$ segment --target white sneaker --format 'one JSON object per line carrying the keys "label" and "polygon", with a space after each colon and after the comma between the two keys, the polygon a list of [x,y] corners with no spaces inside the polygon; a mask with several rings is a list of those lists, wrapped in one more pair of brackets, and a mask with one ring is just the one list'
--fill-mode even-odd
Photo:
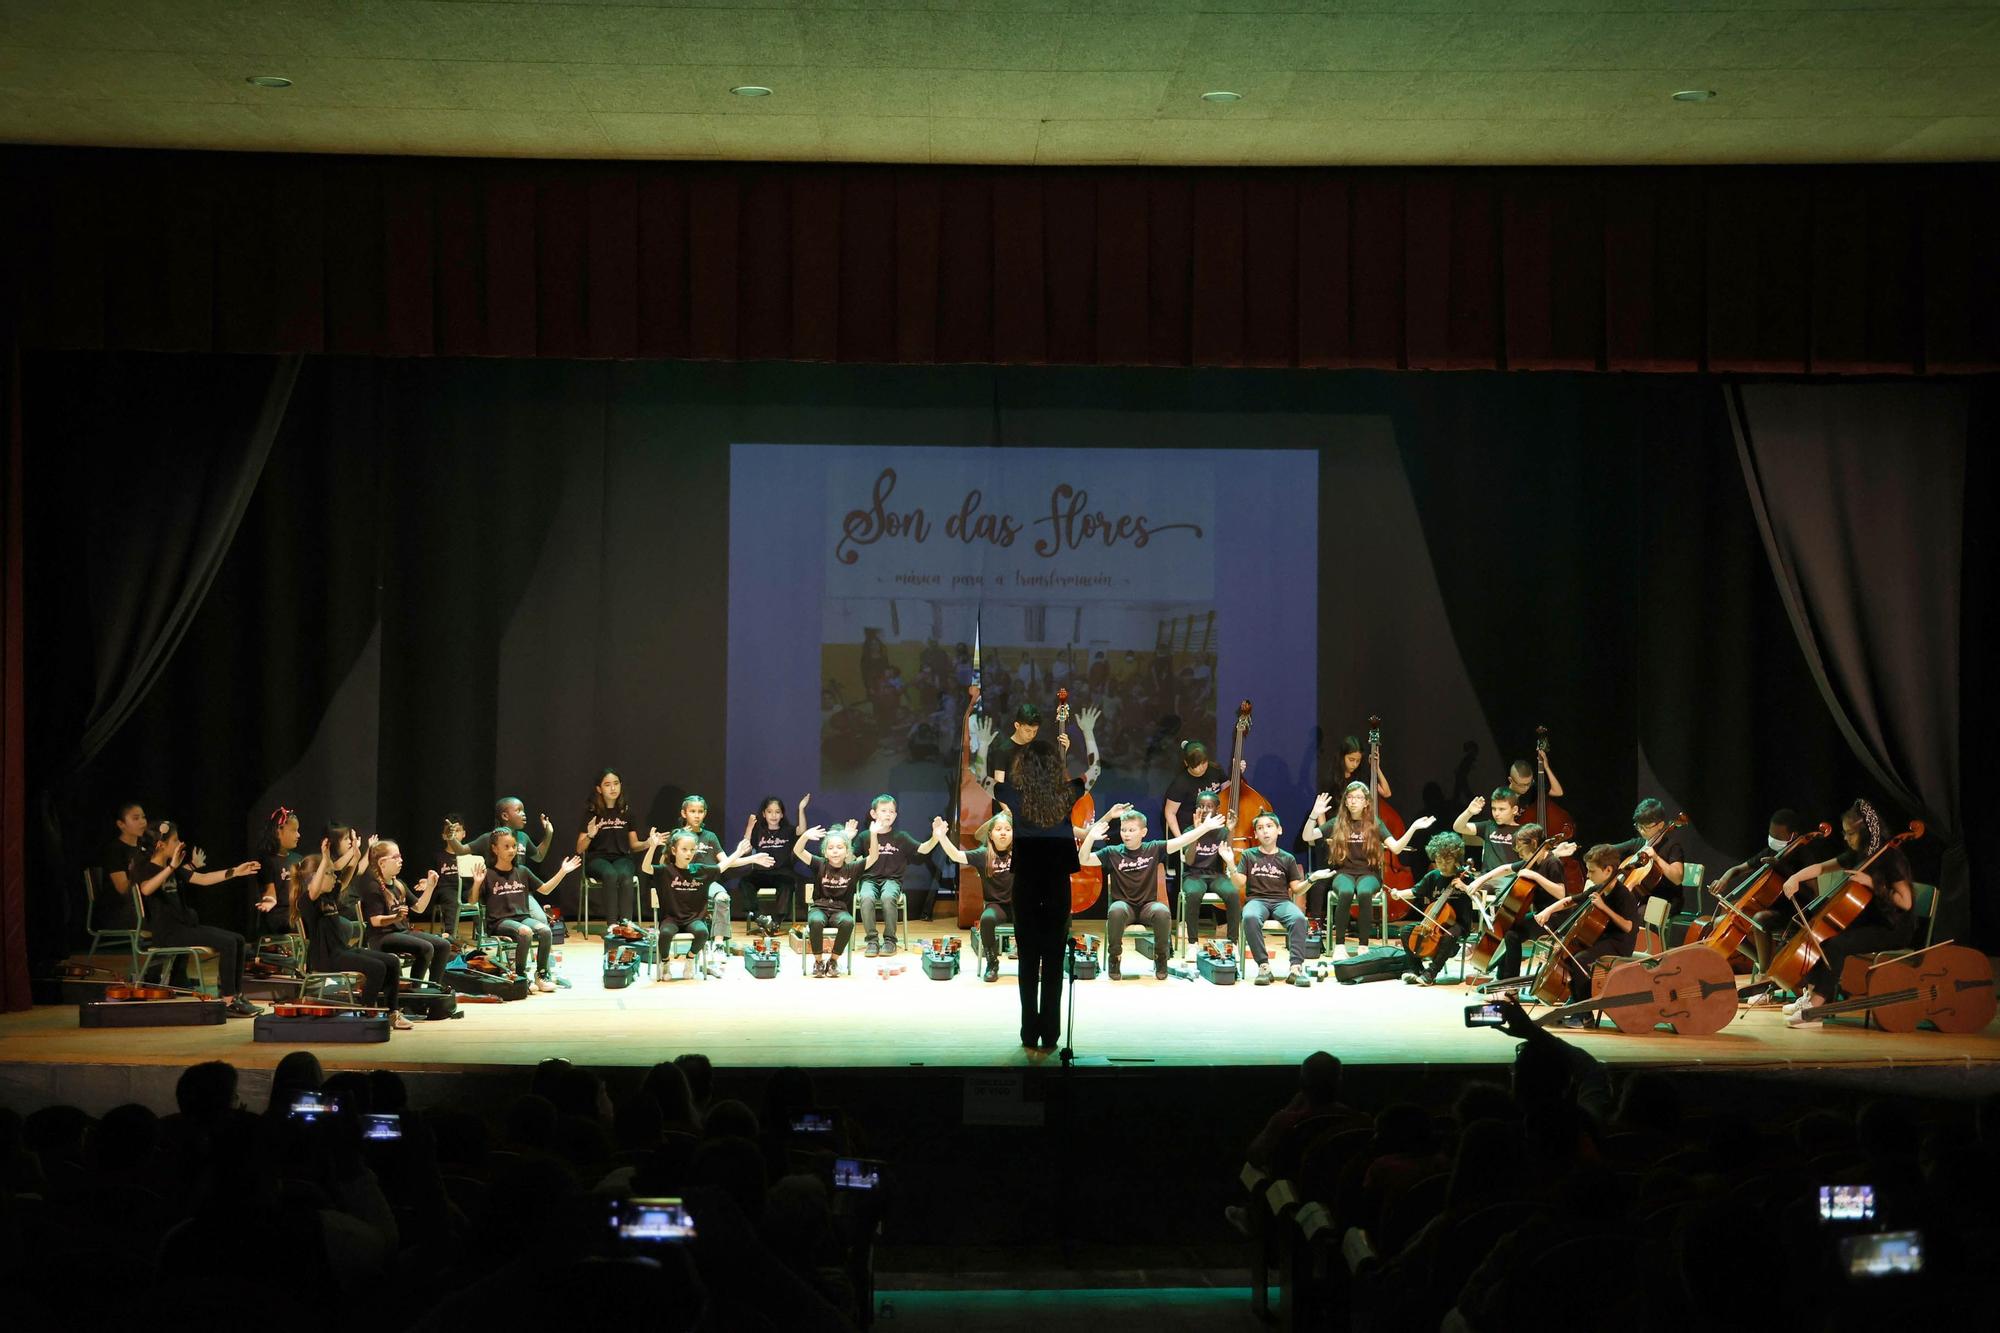
{"label": "white sneaker", "polygon": [[1819,1027],[1824,1031],[1824,1024],[1817,1011],[1824,1007],[1825,1001],[1816,999],[1787,1015],[1787,1027],[1794,1028],[1812,1026]]}
{"label": "white sneaker", "polygon": [[533,990],[543,993],[553,993],[557,988],[555,983],[551,978],[543,977],[536,980],[533,984]]}
{"label": "white sneaker", "polygon": [[1796,998],[1784,1006],[1782,1011],[1788,1018],[1796,1014],[1813,1002],[1814,987],[1809,984],[1803,987]]}
{"label": "white sneaker", "polygon": [[1773,990],[1765,990],[1753,996],[1745,1002],[1748,1007],[1775,1007],[1781,1004]]}

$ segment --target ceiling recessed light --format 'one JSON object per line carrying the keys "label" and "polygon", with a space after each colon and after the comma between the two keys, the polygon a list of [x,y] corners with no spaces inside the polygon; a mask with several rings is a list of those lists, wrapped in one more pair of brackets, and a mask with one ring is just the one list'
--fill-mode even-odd
{"label": "ceiling recessed light", "polygon": [[285,89],[293,86],[293,81],[286,77],[274,75],[255,75],[247,77],[246,82],[257,87],[267,89]]}
{"label": "ceiling recessed light", "polygon": [[1237,92],[1224,90],[1213,90],[1200,94],[1201,100],[1213,103],[1233,103],[1243,100],[1243,94]]}
{"label": "ceiling recessed light", "polygon": [[1672,99],[1678,102],[1694,103],[1705,102],[1713,99],[1718,95],[1714,90],[1687,89],[1676,91],[1671,95]]}
{"label": "ceiling recessed light", "polygon": [[773,90],[767,86],[746,84],[732,87],[730,91],[735,95],[748,98],[758,98],[770,96]]}

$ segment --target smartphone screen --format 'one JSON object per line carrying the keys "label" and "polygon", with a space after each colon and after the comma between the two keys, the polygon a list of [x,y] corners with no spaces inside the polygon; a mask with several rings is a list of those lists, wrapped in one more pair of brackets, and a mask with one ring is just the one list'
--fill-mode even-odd
{"label": "smartphone screen", "polygon": [[1920,1275],[1924,1269],[1922,1233],[1917,1231],[1893,1231],[1841,1237],[1839,1244],[1841,1267],[1850,1279],[1862,1279]]}
{"label": "smartphone screen", "polygon": [[288,1111],[288,1119],[301,1123],[312,1124],[333,1113],[334,1107],[317,1091],[303,1091],[295,1094]]}
{"label": "smartphone screen", "polygon": [[879,1186],[883,1164],[879,1161],[844,1157],[835,1159],[833,1183],[836,1189],[872,1191]]}
{"label": "smartphone screen", "polygon": [[818,1138],[831,1137],[834,1131],[833,1115],[829,1112],[821,1111],[807,1111],[796,1114],[792,1120],[791,1129],[794,1134]]}
{"label": "smartphone screen", "polygon": [[1500,1002],[1468,1005],[1465,1010],[1465,1026],[1469,1028],[1482,1027],[1502,1027],[1506,1020]]}
{"label": "smartphone screen", "polygon": [[1876,1215],[1874,1188],[1868,1184],[1834,1184],[1819,1186],[1819,1217],[1824,1222],[1872,1221]]}
{"label": "smartphone screen", "polygon": [[697,1228],[680,1198],[633,1198],[612,1201],[610,1218],[613,1231],[622,1241],[644,1244],[679,1244],[695,1238]]}
{"label": "smartphone screen", "polygon": [[390,1141],[399,1140],[402,1136],[402,1131],[399,1113],[371,1113],[364,1117],[363,1138],[370,1141]]}

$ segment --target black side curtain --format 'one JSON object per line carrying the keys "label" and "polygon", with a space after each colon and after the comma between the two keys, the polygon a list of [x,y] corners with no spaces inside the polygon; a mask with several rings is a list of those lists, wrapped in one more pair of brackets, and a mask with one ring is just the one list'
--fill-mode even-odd
{"label": "black side curtain", "polygon": [[1936,922],[1938,939],[1965,938],[1972,918],[1960,763],[1961,601],[1969,394],[1957,385],[1879,383],[1846,385],[1764,384],[1731,388],[1732,418],[1743,475],[1776,583],[1813,677],[1838,727],[1876,782],[1907,811],[1922,815],[1943,845]]}
{"label": "black side curtain", "polygon": [[26,717],[24,679],[25,638],[23,500],[24,461],[19,404],[20,358],[6,313],[0,311],[0,446],[4,446],[4,465],[0,467],[0,1010],[26,1009],[30,1003],[29,957],[26,902]]}

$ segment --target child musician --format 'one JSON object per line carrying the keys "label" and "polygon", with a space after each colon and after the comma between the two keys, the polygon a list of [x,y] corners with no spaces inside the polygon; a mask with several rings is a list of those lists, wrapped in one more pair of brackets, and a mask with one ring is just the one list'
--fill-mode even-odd
{"label": "child musician", "polygon": [[1338,943],[1341,955],[1348,956],[1346,937],[1350,913],[1358,915],[1358,941],[1364,950],[1371,945],[1374,897],[1381,888],[1388,857],[1401,854],[1418,833],[1437,821],[1427,814],[1411,822],[1400,839],[1391,836],[1385,823],[1370,814],[1370,798],[1366,783],[1349,782],[1342,793],[1340,811],[1332,821],[1324,822],[1330,797],[1324,792],[1317,798],[1301,839],[1310,844],[1325,836],[1329,841],[1329,862],[1332,875],[1334,908],[1327,916],[1328,939]]}
{"label": "child musician", "polygon": [[495,861],[477,877],[468,897],[475,902],[484,898],[486,925],[492,933],[510,938],[516,945],[516,970],[524,976],[530,974],[529,948],[535,948],[532,990],[547,994],[558,989],[552,966],[552,930],[547,921],[533,913],[531,906],[534,896],[549,897],[566,876],[584,864],[581,855],[570,855],[562,861],[555,875],[545,882],[520,860],[521,846],[512,829],[502,826],[492,830],[491,848]]}
{"label": "child musician", "polygon": [[[1914,892],[1910,867],[1900,846],[1881,851],[1882,835],[1880,816],[1864,799],[1842,814],[1842,833],[1848,848],[1836,857],[1800,869],[1786,879],[1783,892],[1796,905],[1799,891],[1825,873],[1844,870],[1851,881],[1872,890],[1868,905],[1851,925],[1825,942],[1798,998],[1785,1009],[1791,1027],[1819,1021],[1813,1012],[1841,993],[1840,980],[1845,961],[1853,955],[1908,947],[1915,935]],[[1865,871],[1858,868],[1872,856],[1877,857]]]}
{"label": "child musician", "polygon": [[[928,843],[922,849],[912,836],[895,828],[898,807],[894,795],[883,793],[870,801],[870,816],[863,876],[856,897],[859,918],[865,939],[864,952],[867,958],[895,954],[898,949],[896,925],[906,900],[901,881],[912,859],[929,851]],[[876,913],[879,906],[886,930],[879,936],[876,927]]]}
{"label": "child musician", "polygon": [[1297,900],[1306,890],[1307,881],[1299,862],[1291,853],[1276,846],[1283,829],[1277,815],[1265,813],[1252,822],[1256,844],[1236,857],[1232,848],[1225,840],[1223,855],[1234,863],[1230,875],[1244,895],[1243,922],[1246,944],[1258,968],[1254,985],[1265,986],[1274,981],[1262,928],[1267,920],[1275,920],[1286,929],[1290,984],[1308,988],[1312,983],[1304,965],[1309,920]]}
{"label": "child musician", "polygon": [[1539,927],[1534,914],[1567,891],[1559,860],[1576,852],[1575,844],[1568,841],[1553,847],[1530,869],[1527,864],[1541,849],[1547,836],[1539,824],[1523,824],[1512,836],[1512,845],[1518,859],[1482,874],[1467,889],[1475,895],[1497,882],[1497,893],[1511,888],[1516,880],[1524,878],[1532,885],[1529,908],[1519,914],[1504,936],[1504,945],[1493,974],[1501,980],[1519,978],[1526,938]]}
{"label": "child musician", "polygon": [[948,823],[940,817],[933,820],[933,842],[955,863],[979,871],[984,889],[984,906],[978,923],[984,966],[982,975],[985,983],[999,980],[998,926],[1012,921],[1013,867],[1013,823],[1011,814],[1003,808],[990,817],[975,833],[976,847],[961,851],[950,840]]}
{"label": "child musician", "polygon": [[1639,898],[1664,897],[1670,899],[1670,910],[1677,910],[1685,871],[1685,855],[1679,833],[1669,825],[1664,806],[1657,799],[1649,797],[1637,803],[1633,815],[1633,824],[1637,837],[1613,845],[1622,858],[1636,853],[1650,863],[1646,875],[1637,888]]}
{"label": "child musician", "polygon": [[[701,960],[712,937],[709,904],[709,889],[731,866],[750,859],[748,839],[738,847],[736,856],[724,855],[718,861],[697,860],[702,844],[698,834],[684,828],[667,835],[651,830],[644,844],[644,855],[640,868],[641,879],[652,886],[662,946],[676,934],[687,933],[693,937],[692,957]],[[656,864],[657,852],[664,843],[669,854],[666,864]]]}
{"label": "child musician", "polygon": [[[1146,816],[1123,802],[1111,808],[1088,829],[1078,850],[1078,864],[1088,867],[1094,860],[1104,869],[1111,900],[1107,910],[1106,933],[1110,980],[1122,980],[1121,963],[1124,929],[1136,920],[1151,929],[1154,941],[1155,977],[1162,980],[1168,976],[1172,912],[1157,897],[1157,885],[1162,859],[1197,841],[1204,834],[1225,827],[1219,814],[1200,821],[1172,840],[1146,840]],[[1114,818],[1119,821],[1121,845],[1095,850]]]}
{"label": "child musician", "polygon": [[[1226,921],[1224,939],[1235,940],[1241,937],[1243,894],[1225,862],[1223,850],[1230,843],[1226,826],[1203,835],[1182,852],[1181,911],[1189,959],[1196,957],[1200,935],[1202,901],[1206,893],[1214,893],[1222,900]],[[1208,786],[1198,794],[1195,804],[1196,822],[1211,819],[1220,813],[1220,793],[1218,788]]]}
{"label": "child musician", "polygon": [[[808,949],[814,959],[813,977],[835,977],[839,956],[848,949],[854,928],[853,901],[861,867],[852,861],[852,834],[843,828],[827,829],[817,825],[801,831],[792,849],[795,859],[811,867],[815,884],[807,917]],[[823,838],[821,855],[808,852],[807,843]],[[828,925],[834,926],[834,938],[829,942],[825,936]]]}
{"label": "child musician", "polygon": [[[1551,923],[1558,916],[1574,908],[1584,909],[1593,897],[1609,923],[1591,946],[1564,952],[1550,962],[1568,968],[1570,998],[1574,1001],[1590,996],[1592,966],[1599,957],[1631,955],[1635,946],[1640,911],[1637,899],[1616,871],[1622,855],[1614,845],[1596,844],[1585,855],[1585,871],[1590,891],[1560,898],[1535,913],[1537,923],[1545,930],[1555,929]],[[1561,1020],[1567,1027],[1596,1027],[1596,1020],[1583,1014],[1572,1014]]]}
{"label": "child musician", "polygon": [[1462,836],[1448,830],[1429,838],[1425,849],[1431,863],[1428,872],[1410,889],[1392,891],[1395,897],[1410,902],[1435,918],[1450,907],[1453,920],[1440,924],[1438,941],[1434,951],[1402,975],[1403,981],[1410,984],[1435,985],[1446,961],[1456,953],[1469,930],[1476,930],[1476,906],[1464,883],[1460,882],[1467,850]]}
{"label": "child musician", "polygon": [[[1515,839],[1520,826],[1516,822],[1521,810],[1515,790],[1510,786],[1494,789],[1489,798],[1474,797],[1453,823],[1452,830],[1465,838],[1479,838],[1483,843],[1481,874],[1499,869],[1516,859]],[[1490,806],[1491,818],[1479,820],[1472,818]]]}

